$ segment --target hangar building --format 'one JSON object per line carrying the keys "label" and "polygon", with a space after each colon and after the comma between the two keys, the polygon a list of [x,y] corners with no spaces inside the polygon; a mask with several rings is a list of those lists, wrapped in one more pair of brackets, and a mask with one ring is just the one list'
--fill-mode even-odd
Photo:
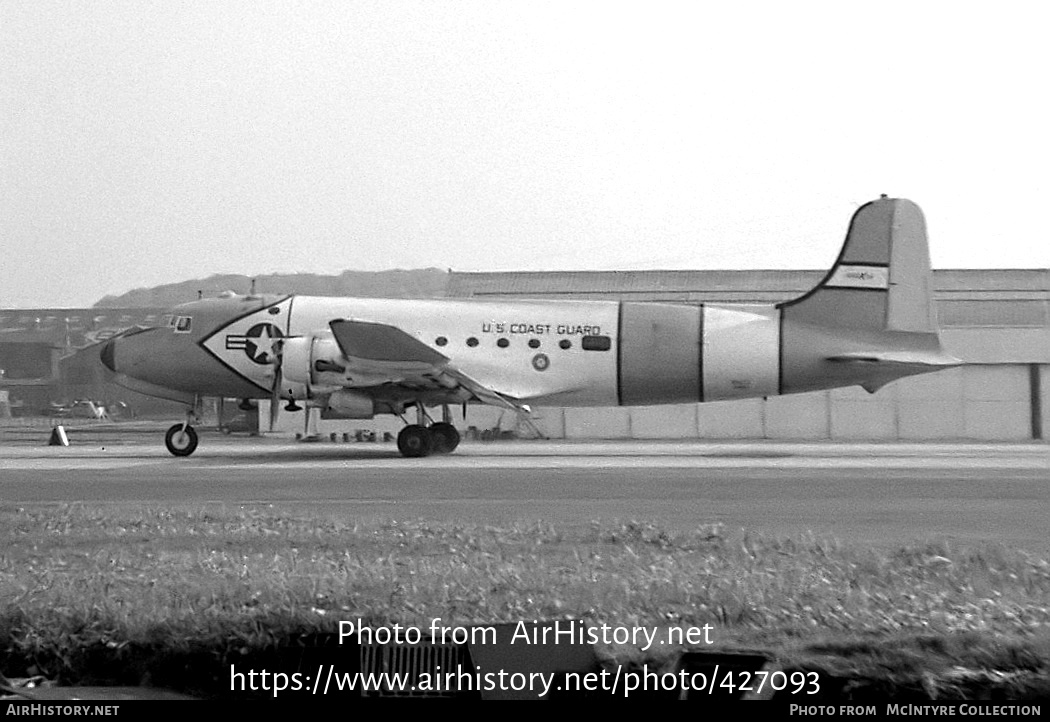
{"label": "hangar building", "polygon": [[78,399],[87,399],[114,408],[128,408],[130,413],[168,412],[181,414],[175,404],[142,396],[107,382],[106,371],[101,365],[94,345],[132,327],[162,325],[167,321],[165,308],[88,308],[84,309],[0,309],[0,414],[35,416],[56,412]]}
{"label": "hangar building", "polygon": [[[536,408],[534,422],[547,437],[572,439],[663,438],[691,439],[994,440],[1006,441],[1047,440],[1050,427],[1050,269],[1029,270],[934,270],[935,300],[946,351],[968,362],[964,367],[895,381],[872,396],[858,387],[771,398],[656,407],[574,409]],[[178,405],[141,396],[109,383],[91,345],[133,326],[164,324],[166,310],[157,308],[0,310],[0,397],[14,413],[39,414],[60,403],[86,397],[111,406],[124,401],[132,413],[182,417]],[[658,301],[683,303],[726,302],[774,303],[801,295],[822,280],[825,271],[636,271],[604,272],[451,273],[447,293],[452,298],[522,298]],[[465,427],[518,429],[520,422],[513,414],[489,407],[471,407]],[[346,426],[396,432],[401,422],[386,417],[371,422],[318,422],[318,432],[347,431]],[[281,428],[294,431],[303,427],[291,414],[283,414]]]}

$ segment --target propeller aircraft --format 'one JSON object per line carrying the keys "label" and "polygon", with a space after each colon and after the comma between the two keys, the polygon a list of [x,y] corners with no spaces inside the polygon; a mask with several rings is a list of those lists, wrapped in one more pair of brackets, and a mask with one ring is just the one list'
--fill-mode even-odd
{"label": "propeller aircraft", "polygon": [[[193,425],[204,397],[270,399],[271,423],[284,401],[289,412],[318,406],[322,418],[365,419],[393,413],[405,421],[397,446],[406,458],[448,453],[461,441],[449,409],[458,405],[484,403],[527,414],[532,406],[625,406],[692,403],[796,393],[858,384],[872,393],[895,379],[960,365],[941,348],[932,298],[930,262],[923,213],[912,201],[882,197],[856,210],[837,260],[822,281],[802,297],[776,304],[687,304],[619,301],[506,301],[377,299],[255,295],[202,299],[174,308],[169,326],[133,330],[105,342],[99,355],[116,382],[132,390],[187,404],[186,420],[169,428],[165,445],[174,456],[192,455],[199,442]],[[427,410],[441,408],[438,421]]]}

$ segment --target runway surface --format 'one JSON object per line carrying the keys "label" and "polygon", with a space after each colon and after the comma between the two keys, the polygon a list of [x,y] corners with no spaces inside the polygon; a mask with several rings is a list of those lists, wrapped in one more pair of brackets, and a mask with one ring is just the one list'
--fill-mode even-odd
{"label": "runway surface", "polygon": [[177,460],[166,453],[159,435],[141,434],[84,436],[69,447],[43,447],[38,439],[0,441],[0,502],[6,507],[62,503],[195,508],[272,505],[276,510],[364,520],[418,518],[488,524],[541,520],[561,525],[587,524],[596,519],[651,521],[671,530],[688,530],[702,524],[723,523],[727,530],[788,537],[810,532],[852,543],[892,546],[919,540],[947,540],[958,545],[991,540],[1050,558],[1050,445],[630,442],[543,442],[463,443],[454,455],[402,459],[392,444],[297,443],[289,439],[247,439],[205,434],[195,455]]}

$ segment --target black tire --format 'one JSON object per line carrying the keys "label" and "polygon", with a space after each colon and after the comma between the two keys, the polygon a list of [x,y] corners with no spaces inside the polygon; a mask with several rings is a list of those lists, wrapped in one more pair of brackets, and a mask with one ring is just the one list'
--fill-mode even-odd
{"label": "black tire", "polygon": [[433,442],[433,453],[440,454],[448,454],[455,450],[461,439],[459,432],[451,423],[439,422],[430,426],[429,429]]}
{"label": "black tire", "polygon": [[413,424],[404,427],[398,435],[397,442],[398,448],[402,455],[409,458],[416,458],[428,456],[433,448],[433,439],[428,429],[422,426]]}
{"label": "black tire", "polygon": [[190,426],[185,426],[185,434],[182,433],[183,428],[183,424],[174,424],[167,432],[165,438],[165,444],[168,450],[172,455],[182,457],[191,455],[197,447],[198,443],[198,436],[195,430]]}

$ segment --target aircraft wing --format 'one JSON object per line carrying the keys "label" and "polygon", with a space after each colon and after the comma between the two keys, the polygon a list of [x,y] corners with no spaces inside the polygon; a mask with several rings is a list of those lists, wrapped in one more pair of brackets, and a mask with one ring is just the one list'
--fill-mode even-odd
{"label": "aircraft wing", "polygon": [[450,391],[461,388],[483,403],[519,411],[528,411],[527,407],[512,398],[483,385],[450,364],[450,359],[396,326],[372,322],[337,319],[329,323],[336,342],[349,362],[351,372],[381,383],[405,384],[416,387],[429,386]]}

